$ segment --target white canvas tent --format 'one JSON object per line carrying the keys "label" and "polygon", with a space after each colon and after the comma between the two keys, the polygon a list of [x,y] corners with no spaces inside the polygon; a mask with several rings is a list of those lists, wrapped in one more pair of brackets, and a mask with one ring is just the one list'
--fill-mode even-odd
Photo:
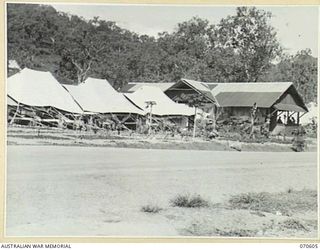
{"label": "white canvas tent", "polygon": [[14,107],[18,106],[18,103],[8,96],[7,97],[7,105],[9,106],[13,106]]}
{"label": "white canvas tent", "polygon": [[20,104],[21,104],[33,107],[53,107],[67,112],[80,114],[82,111],[80,107],[76,103],[70,95],[62,86],[52,75],[50,72],[45,72],[37,71],[25,68],[13,76],[12,76],[7,79],[7,95],[15,101]]}
{"label": "white canvas tent", "polygon": [[129,99],[138,106],[144,110],[146,114],[150,111],[146,106],[146,102],[150,101],[154,101],[156,104],[152,108],[152,114],[160,116],[190,116],[194,115],[194,109],[184,104],[180,104],[176,103],[169,98],[166,94],[164,94],[160,88],[151,86],[142,86],[133,93],[126,93],[127,98]]}
{"label": "white canvas tent", "polygon": [[128,114],[138,114],[143,115],[143,111],[138,108],[128,101],[122,94],[117,92],[109,83],[107,80],[92,78],[88,78],[86,81],[78,85],[63,85],[69,92],[85,112],[92,113],[108,113],[117,114],[121,113]]}

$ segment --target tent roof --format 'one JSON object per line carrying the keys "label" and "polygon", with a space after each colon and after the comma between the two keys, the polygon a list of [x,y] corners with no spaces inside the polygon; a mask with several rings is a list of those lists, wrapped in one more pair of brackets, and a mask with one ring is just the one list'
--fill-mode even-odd
{"label": "tent roof", "polygon": [[20,103],[30,106],[46,107],[50,106],[62,110],[73,113],[82,113],[81,108],[75,103],[73,99],[69,94],[53,76],[50,72],[45,72],[32,70],[25,67],[23,70],[12,76],[7,79],[7,93],[11,98]]}
{"label": "tent roof", "polygon": [[[291,82],[233,82],[229,83],[202,82],[186,79],[182,79],[174,85],[170,87],[167,91],[172,90],[177,90],[181,89],[181,84],[185,84],[196,91],[204,95],[213,101],[216,102],[217,106],[224,107],[251,107],[255,102],[258,107],[269,108],[273,106],[281,110],[287,110],[291,111],[304,112],[308,111],[301,97]],[[291,95],[291,98],[287,97]]]}
{"label": "tent roof", "polygon": [[140,88],[142,86],[151,86],[160,88],[163,92],[165,91],[173,85],[176,84],[173,82],[130,82],[122,88],[121,91],[125,93],[130,93],[134,92]]}
{"label": "tent roof", "polygon": [[254,103],[256,103],[258,108],[259,107],[264,108],[268,108],[272,106],[279,97],[281,96],[282,92],[271,92],[267,93],[261,92],[220,92],[215,96],[217,100],[220,107],[252,107]]}
{"label": "tent roof", "polygon": [[138,108],[128,101],[122,94],[117,92],[109,83],[107,80],[92,78],[88,78],[86,81],[78,85],[63,85],[69,92],[84,111],[88,112],[105,113],[128,113],[143,114],[143,111]]}
{"label": "tent roof", "polygon": [[207,98],[211,102],[215,103],[216,101],[210,90],[206,84],[205,83],[193,80],[185,79],[181,79],[176,83],[168,88],[166,91],[168,91],[178,89],[178,90],[185,85],[197,92],[201,94]]}
{"label": "tent roof", "polygon": [[211,90],[212,95],[216,95],[222,92],[255,92],[268,93],[272,92],[276,93],[282,93],[286,91],[292,84],[291,82],[240,82],[236,83],[207,83],[207,85]]}
{"label": "tent roof", "polygon": [[18,103],[15,101],[9,96],[7,96],[7,105],[12,106],[18,106]]}
{"label": "tent roof", "polygon": [[219,106],[222,107],[251,107],[255,102],[258,107],[267,108],[273,106],[280,110],[285,110],[301,112],[306,112],[307,109],[298,93],[291,82],[259,82],[249,83],[208,83],[207,85],[211,90],[211,92],[215,97]]}
{"label": "tent roof", "polygon": [[152,108],[152,113],[159,116],[170,116],[177,115],[190,116],[194,114],[194,109],[189,107],[184,104],[180,104],[176,103],[169,98],[160,88],[152,86],[141,86],[138,90],[133,93],[129,93],[125,94],[131,101],[141,108],[144,109],[147,114],[149,110],[146,107],[146,101],[155,101],[156,103]]}

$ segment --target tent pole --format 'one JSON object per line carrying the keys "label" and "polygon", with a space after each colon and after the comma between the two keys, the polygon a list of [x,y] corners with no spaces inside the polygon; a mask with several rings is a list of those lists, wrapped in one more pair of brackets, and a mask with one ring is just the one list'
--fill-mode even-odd
{"label": "tent pole", "polygon": [[131,113],[128,114],[128,115],[124,117],[121,121],[121,123],[125,123],[131,116]]}
{"label": "tent pole", "polygon": [[276,109],[270,114],[270,117],[274,115],[273,114],[277,112],[278,111],[281,113],[277,113],[277,117],[283,113],[283,111],[280,111]]}
{"label": "tent pole", "polygon": [[299,115],[299,119],[305,115],[306,113],[305,111],[300,117]]}
{"label": "tent pole", "polygon": [[19,104],[20,106],[19,101],[16,109],[16,110],[12,119],[11,119],[9,124],[12,125],[15,119],[17,114],[19,111]]}
{"label": "tent pole", "polygon": [[296,112],[297,111],[293,111],[288,117],[289,118],[291,118]]}
{"label": "tent pole", "polygon": [[150,106],[150,111],[149,120],[150,118],[149,123],[149,129],[148,133],[150,136],[152,124],[152,103]]}

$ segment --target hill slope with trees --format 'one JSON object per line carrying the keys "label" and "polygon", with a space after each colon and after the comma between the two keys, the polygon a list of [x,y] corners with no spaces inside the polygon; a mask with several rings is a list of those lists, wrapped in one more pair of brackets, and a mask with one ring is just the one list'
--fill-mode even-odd
{"label": "hill slope with trees", "polygon": [[[117,89],[130,81],[166,82],[186,78],[203,81],[220,82],[293,81],[306,102],[316,100],[317,80],[317,59],[312,57],[309,50],[302,51],[293,56],[284,55],[281,45],[278,41],[275,29],[269,24],[271,13],[251,7],[238,7],[235,15],[228,16],[215,25],[210,24],[207,20],[195,17],[190,20],[177,24],[175,32],[164,32],[159,34],[158,38],[138,34],[120,27],[115,22],[103,20],[96,17],[91,20],[86,20],[80,17],[56,11],[52,6],[32,4],[7,4],[7,19],[8,59],[15,59],[21,67],[51,71],[61,83],[76,84],[82,82],[88,76],[106,79]],[[272,64],[276,60],[281,61],[276,65]]]}

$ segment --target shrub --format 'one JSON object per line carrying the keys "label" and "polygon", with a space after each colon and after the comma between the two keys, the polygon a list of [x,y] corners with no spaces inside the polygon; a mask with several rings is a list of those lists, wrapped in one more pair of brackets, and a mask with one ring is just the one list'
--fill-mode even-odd
{"label": "shrub", "polygon": [[183,207],[192,208],[207,207],[209,206],[209,202],[204,199],[199,195],[191,195],[193,196],[186,194],[188,195],[178,195],[170,201],[171,205],[175,207]]}
{"label": "shrub", "polygon": [[290,193],[294,192],[294,189],[291,187],[289,187],[286,191],[288,192],[286,193]]}
{"label": "shrub", "polygon": [[287,229],[300,230],[305,231],[309,231],[301,222],[295,219],[289,219],[284,221],[280,223],[279,223],[281,228]]}
{"label": "shrub", "polygon": [[236,195],[231,197],[228,202],[228,206],[232,209],[247,209],[252,210],[272,213],[277,214],[279,213],[287,216],[291,216],[292,212],[297,212],[306,211],[310,210],[317,211],[317,191],[309,190],[305,190],[297,191],[291,188],[284,192],[271,194],[266,192],[258,193],[249,193]]}
{"label": "shrub", "polygon": [[181,230],[180,230],[182,235],[191,236],[212,236],[233,237],[252,237],[256,236],[257,232],[256,230],[242,229],[231,229],[233,230],[225,229],[220,229],[208,224],[204,222],[196,222],[198,223],[193,223],[189,226],[188,227]]}
{"label": "shrub", "polygon": [[141,210],[142,212],[151,213],[157,213],[161,211],[163,209],[156,205],[144,205],[146,206],[142,206]]}
{"label": "shrub", "polygon": [[259,194],[253,193],[246,193],[248,194],[243,194],[232,196],[229,202],[232,207],[232,208],[241,209],[246,209],[259,210],[259,209],[262,205],[262,203],[265,203],[266,198],[266,194],[264,193],[257,193]]}

